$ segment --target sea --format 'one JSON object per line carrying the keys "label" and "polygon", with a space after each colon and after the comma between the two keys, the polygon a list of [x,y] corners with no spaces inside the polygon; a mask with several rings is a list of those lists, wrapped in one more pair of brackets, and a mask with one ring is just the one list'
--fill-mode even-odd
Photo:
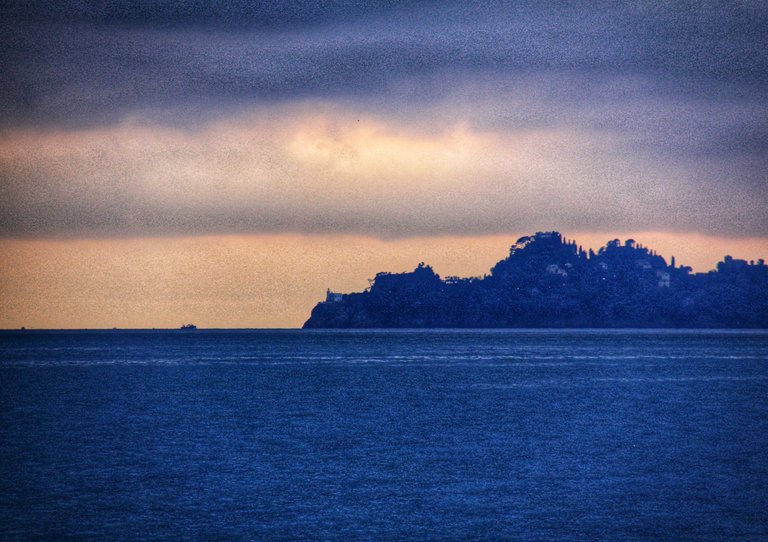
{"label": "sea", "polygon": [[573,540],[701,540],[768,540],[768,331],[679,330],[371,330],[351,331],[253,330],[158,331],[0,331],[0,540]]}

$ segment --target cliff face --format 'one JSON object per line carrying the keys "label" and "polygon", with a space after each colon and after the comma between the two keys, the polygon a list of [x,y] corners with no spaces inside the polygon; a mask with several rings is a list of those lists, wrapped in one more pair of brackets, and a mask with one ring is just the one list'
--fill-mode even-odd
{"label": "cliff face", "polygon": [[610,241],[596,253],[584,251],[573,242],[566,242],[558,232],[542,232],[520,239],[511,248],[509,257],[497,263],[485,277],[465,279],[453,277],[443,280],[428,266],[421,264],[413,272],[399,274],[379,273],[366,292],[342,295],[340,300],[318,303],[304,328],[565,327],[695,327],[768,328],[768,268],[762,260],[755,264],[726,257],[714,272],[692,274],[690,268],[668,265],[664,258],[628,239],[624,244],[617,240]]}

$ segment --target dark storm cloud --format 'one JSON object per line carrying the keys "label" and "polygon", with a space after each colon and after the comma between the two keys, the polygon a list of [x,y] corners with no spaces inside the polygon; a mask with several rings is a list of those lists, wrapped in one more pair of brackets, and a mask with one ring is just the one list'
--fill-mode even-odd
{"label": "dark storm cloud", "polygon": [[163,27],[194,26],[232,28],[279,28],[316,25],[341,19],[347,20],[384,12],[417,3],[413,0],[282,0],[271,2],[244,0],[160,0],[149,2],[141,0],[84,1],[13,0],[5,2],[5,16],[16,22],[71,22],[129,26],[140,25],[153,25]]}
{"label": "dark storm cloud", "polygon": [[765,97],[768,68],[768,10],[757,4],[726,4],[687,8],[651,3],[609,4],[578,8],[566,3],[497,3],[426,3],[288,2],[284,3],[224,2],[128,2],[101,3],[36,1],[11,3],[1,39],[3,77],[0,87],[3,124],[81,124],[105,122],[137,110],[172,109],[190,114],[215,101],[217,107],[300,97],[390,97],[393,86],[403,89],[413,77],[434,77],[426,87],[413,91],[421,99],[431,100],[462,80],[488,76],[513,77],[533,73],[571,73],[598,79],[616,75],[642,75],[668,91],[713,100]]}

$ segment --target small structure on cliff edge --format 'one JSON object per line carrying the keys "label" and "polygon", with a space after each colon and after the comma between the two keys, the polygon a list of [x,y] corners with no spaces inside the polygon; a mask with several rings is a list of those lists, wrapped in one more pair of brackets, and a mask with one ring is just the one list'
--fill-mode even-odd
{"label": "small structure on cliff edge", "polygon": [[328,287],[326,294],[326,303],[342,302],[343,298],[343,294],[332,292]]}

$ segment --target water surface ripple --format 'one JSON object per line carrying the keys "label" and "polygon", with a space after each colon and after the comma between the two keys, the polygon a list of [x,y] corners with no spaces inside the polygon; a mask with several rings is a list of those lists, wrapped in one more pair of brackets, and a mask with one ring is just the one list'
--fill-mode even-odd
{"label": "water surface ripple", "polygon": [[0,332],[0,540],[180,540],[768,540],[768,333],[756,331],[426,331],[220,331]]}

